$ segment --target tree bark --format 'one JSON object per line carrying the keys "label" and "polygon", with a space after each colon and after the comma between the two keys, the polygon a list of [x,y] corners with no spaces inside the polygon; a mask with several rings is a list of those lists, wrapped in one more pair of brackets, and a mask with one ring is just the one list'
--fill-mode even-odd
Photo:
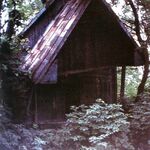
{"label": "tree bark", "polygon": [[[3,0],[0,0],[0,38],[1,38],[1,31],[2,27],[1,23],[2,19],[1,21],[2,15],[2,8]],[[1,40],[1,39],[0,39],[0,40]]]}
{"label": "tree bark", "polygon": [[137,97],[136,101],[138,101],[139,98],[138,97],[140,94],[144,92],[146,82],[148,77],[149,71],[149,57],[148,50],[146,47],[143,52],[144,52],[145,62],[144,66],[144,70],[141,82],[139,85],[137,93]]}

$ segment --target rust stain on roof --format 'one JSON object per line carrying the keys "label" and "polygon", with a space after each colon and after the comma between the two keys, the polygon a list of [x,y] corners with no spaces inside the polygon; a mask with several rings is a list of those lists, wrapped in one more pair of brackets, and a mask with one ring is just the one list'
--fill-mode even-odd
{"label": "rust stain on roof", "polygon": [[80,18],[91,1],[92,0],[69,0],[62,9],[51,22],[42,36],[38,41],[34,47],[25,58],[23,64],[21,65],[21,69],[22,71],[31,72],[32,74],[32,78],[35,83],[41,83],[44,78],[55,59],[58,53],[64,44],[71,32],[74,28]]}

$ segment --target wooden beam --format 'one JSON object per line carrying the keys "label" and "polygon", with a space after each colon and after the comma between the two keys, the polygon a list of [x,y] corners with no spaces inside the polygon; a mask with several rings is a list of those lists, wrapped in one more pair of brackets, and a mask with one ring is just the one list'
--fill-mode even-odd
{"label": "wooden beam", "polygon": [[32,86],[31,92],[27,103],[26,115],[28,118],[30,114],[31,104],[33,99],[34,93],[34,87]]}
{"label": "wooden beam", "polygon": [[[99,67],[101,68],[90,68],[86,69],[74,70],[67,71],[60,74],[60,76],[65,76],[77,74],[88,73],[89,72],[101,70],[103,67]],[[104,68],[105,68],[105,67],[104,66]]]}

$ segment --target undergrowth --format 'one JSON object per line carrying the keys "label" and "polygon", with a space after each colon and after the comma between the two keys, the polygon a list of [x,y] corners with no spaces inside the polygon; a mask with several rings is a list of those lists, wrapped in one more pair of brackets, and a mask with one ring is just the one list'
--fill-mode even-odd
{"label": "undergrowth", "polygon": [[0,149],[5,150],[68,150],[146,150],[150,149],[150,93],[142,94],[139,102],[130,104],[130,109],[127,115],[123,110],[121,105],[117,104],[107,104],[103,101],[99,99],[94,104],[89,106],[83,105],[77,107],[72,105],[72,113],[67,115],[67,122],[62,128],[58,129],[49,129],[41,130],[32,128],[28,129],[23,125],[19,125],[11,123],[11,113],[0,104]]}

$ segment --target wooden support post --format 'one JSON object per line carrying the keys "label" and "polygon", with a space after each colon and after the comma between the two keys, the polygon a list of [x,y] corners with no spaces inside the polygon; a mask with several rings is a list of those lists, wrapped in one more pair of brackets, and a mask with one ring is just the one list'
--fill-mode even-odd
{"label": "wooden support post", "polygon": [[34,87],[32,86],[31,92],[29,97],[27,105],[26,113],[27,119],[30,115],[30,112],[32,100],[33,100],[34,92]]}
{"label": "wooden support post", "polygon": [[124,66],[122,66],[121,75],[121,81],[120,94],[120,99],[122,100],[124,98],[125,86],[125,81],[126,67]]}
{"label": "wooden support post", "polygon": [[[2,91],[2,72],[0,68],[0,104],[4,104],[3,98],[2,94],[3,96]],[[0,67],[1,67],[1,66],[0,65]]]}
{"label": "wooden support post", "polygon": [[35,124],[38,124],[38,108],[37,95],[36,86],[34,86],[34,92],[35,98],[34,96],[35,100],[35,109],[34,120]]}
{"label": "wooden support post", "polygon": [[[112,102],[115,103],[117,103],[117,87],[118,89],[117,84],[117,67],[114,67],[113,71],[112,72],[113,77],[111,78],[113,78],[112,81],[112,85],[111,89],[113,100]],[[114,93],[113,91],[114,89]]]}

